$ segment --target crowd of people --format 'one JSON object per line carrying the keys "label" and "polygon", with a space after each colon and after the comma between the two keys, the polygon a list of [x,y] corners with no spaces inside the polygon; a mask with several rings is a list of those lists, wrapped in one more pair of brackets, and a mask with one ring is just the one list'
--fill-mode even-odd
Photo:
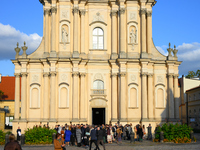
{"label": "crowd of people", "polygon": [[116,142],[117,144],[121,144],[122,143],[122,139],[125,140],[130,140],[130,142],[134,142],[137,141],[141,142],[145,139],[151,140],[152,138],[152,134],[151,132],[152,128],[150,123],[148,127],[147,128],[148,132],[148,136],[146,138],[146,132],[145,125],[139,125],[139,124],[133,127],[132,124],[127,124],[124,126],[120,125],[116,123],[115,125],[107,124],[106,125],[102,124],[101,126],[93,125],[84,124],[70,125],[65,124],[64,126],[57,125],[56,124],[55,129],[57,132],[56,137],[54,141],[55,150],[61,150],[65,149],[65,146],[75,146],[79,147],[84,146],[89,147],[90,150],[91,150],[92,143],[94,143],[96,147],[96,149],[99,149],[99,144],[101,144],[105,150],[105,143],[109,143]]}

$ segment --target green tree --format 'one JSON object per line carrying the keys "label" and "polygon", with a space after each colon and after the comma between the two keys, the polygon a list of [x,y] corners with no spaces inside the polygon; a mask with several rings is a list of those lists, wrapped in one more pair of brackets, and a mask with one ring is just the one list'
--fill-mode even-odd
{"label": "green tree", "polygon": [[0,100],[1,100],[4,94],[4,92],[0,90]]}
{"label": "green tree", "polygon": [[196,73],[193,71],[189,71],[187,76],[185,77],[188,78],[192,78],[196,76]]}
{"label": "green tree", "polygon": [[199,68],[196,72],[196,76],[200,78],[200,71]]}

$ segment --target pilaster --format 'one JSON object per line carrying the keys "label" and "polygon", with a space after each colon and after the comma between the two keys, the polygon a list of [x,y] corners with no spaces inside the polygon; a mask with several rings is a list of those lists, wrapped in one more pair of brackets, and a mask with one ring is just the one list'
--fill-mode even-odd
{"label": "pilaster", "polygon": [[55,95],[56,87],[55,89],[56,85],[55,87],[56,83],[56,73],[55,71],[51,71],[50,74],[50,114],[49,121],[52,122],[56,122],[55,113],[56,113],[55,110],[56,105],[55,107],[56,101],[55,103],[56,99],[56,93]]}
{"label": "pilaster", "polygon": [[78,38],[79,37],[78,34],[78,19],[79,9],[77,5],[74,5],[73,12],[74,15],[73,22],[74,20],[73,25],[73,41],[74,39],[73,44],[73,56],[71,57],[75,58],[78,58],[79,57],[78,44],[79,43]]}
{"label": "pilaster", "polygon": [[126,46],[126,43],[125,32],[126,34],[125,29],[125,9],[123,5],[121,6],[120,7],[120,12],[119,10],[120,18],[120,51],[119,58],[126,58],[126,48],[125,50]]}
{"label": "pilaster", "polygon": [[85,16],[86,10],[85,9],[81,9],[80,11],[81,19],[81,54],[84,54],[85,56]]}
{"label": "pilaster", "polygon": [[44,44],[44,53],[43,57],[47,57],[49,54],[49,19],[50,9],[46,8],[44,10],[45,24],[45,29]]}
{"label": "pilaster", "polygon": [[148,107],[148,119],[151,120],[155,118],[154,115],[154,111],[155,107],[154,109],[153,93],[153,74],[149,73],[148,76],[148,105],[147,103]]}
{"label": "pilaster", "polygon": [[151,46],[152,40],[152,10],[147,10],[147,46],[148,54],[151,54],[152,52],[151,47],[152,49],[152,44]]}
{"label": "pilaster", "polygon": [[27,117],[27,75],[29,75],[25,72],[22,72],[21,74],[22,78],[21,83],[22,81],[21,86],[21,121],[26,121]]}
{"label": "pilaster", "polygon": [[141,58],[148,58],[148,55],[146,49],[146,8],[142,8],[140,9],[141,19],[142,31],[140,32],[142,32],[141,36],[142,34],[142,39],[141,43],[142,49]]}
{"label": "pilaster", "polygon": [[51,50],[50,57],[56,57],[57,53],[56,55],[56,18],[57,6],[56,8],[55,6],[51,8]]}
{"label": "pilaster", "polygon": [[173,82],[173,78],[174,74],[168,74],[168,96],[169,110],[169,119],[174,119],[174,113],[175,115],[174,110],[174,95],[173,91],[174,93]]}
{"label": "pilaster", "polygon": [[19,115],[20,101],[20,73],[16,73],[14,74],[15,76],[15,109],[14,118],[16,121],[19,120]]}
{"label": "pilaster", "polygon": [[118,38],[117,34],[117,30],[118,32],[117,27],[117,10],[116,10],[112,8],[111,12],[112,20],[112,24],[111,29],[112,35],[110,36],[112,36],[111,40],[112,38],[111,42],[112,41],[111,45],[112,49],[111,59],[117,59],[118,58],[117,49],[117,36]]}
{"label": "pilaster", "polygon": [[50,114],[49,107],[49,74],[50,76],[49,72],[45,72],[43,73],[44,83],[43,98],[43,121],[48,121],[49,119],[49,112]]}
{"label": "pilaster", "polygon": [[142,102],[141,106],[142,104],[142,114],[141,112],[142,116],[142,120],[146,120],[147,118],[147,76],[148,74],[144,72],[140,74],[142,75],[141,76],[142,80],[141,78],[142,84],[142,91],[141,100],[142,98],[141,104]]}

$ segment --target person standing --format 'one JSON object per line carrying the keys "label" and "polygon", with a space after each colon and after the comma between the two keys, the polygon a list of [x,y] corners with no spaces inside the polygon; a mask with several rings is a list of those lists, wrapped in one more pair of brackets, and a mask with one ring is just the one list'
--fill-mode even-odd
{"label": "person standing", "polygon": [[141,125],[140,125],[137,131],[137,133],[139,136],[139,141],[142,142],[142,140],[143,134]]}
{"label": "person standing", "polygon": [[77,146],[80,147],[81,147],[81,137],[82,139],[81,135],[82,137],[81,126],[78,126],[78,128],[76,128],[76,132]]}
{"label": "person standing", "polygon": [[[100,143],[101,143],[104,149],[105,150],[105,145],[103,141],[104,131],[101,129],[100,131],[100,127],[97,127],[97,143],[98,147]],[[112,130],[111,128],[110,130]]]}
{"label": "person standing", "polygon": [[66,150],[64,142],[61,137],[61,134],[57,133],[56,135],[56,139],[54,139],[54,149],[57,150]]}
{"label": "person standing", "polygon": [[145,138],[146,133],[145,129],[145,125],[144,124],[142,128],[143,134],[143,141]]}
{"label": "person standing", "polygon": [[148,132],[148,140],[152,140],[152,127],[150,123],[148,127],[147,126]]}
{"label": "person standing", "polygon": [[117,134],[117,144],[120,143],[122,143],[121,135],[122,133],[122,129],[121,128],[117,128],[117,132],[116,130]]}
{"label": "person standing", "polygon": [[9,137],[9,142],[5,145],[4,150],[22,150],[20,145],[19,145],[18,141],[15,141],[15,135],[14,134],[10,134]]}
{"label": "person standing", "polygon": [[21,134],[21,130],[19,126],[16,132],[17,132],[17,141],[20,141]]}
{"label": "person standing", "polygon": [[90,145],[89,143],[90,147],[89,145],[89,150],[91,150],[92,143],[95,143],[96,148],[94,149],[98,150],[96,149],[100,150],[97,144],[97,134],[95,128],[94,130],[94,126],[92,126],[90,133],[91,140],[90,138]]}
{"label": "person standing", "polygon": [[69,146],[70,138],[72,133],[71,132],[69,129],[69,127],[68,125],[65,131],[65,142],[67,146]]}

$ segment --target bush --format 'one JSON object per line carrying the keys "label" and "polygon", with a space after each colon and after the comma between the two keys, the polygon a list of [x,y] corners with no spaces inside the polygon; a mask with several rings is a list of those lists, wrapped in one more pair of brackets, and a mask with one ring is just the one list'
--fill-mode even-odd
{"label": "bush", "polygon": [[164,142],[168,142],[183,143],[190,143],[191,141],[190,137],[190,133],[192,130],[193,129],[185,124],[181,125],[178,124],[178,123],[174,125],[171,123],[166,123],[161,126],[163,127],[158,127],[158,129],[155,135],[155,138],[158,139],[160,138],[160,131],[163,131],[164,133]]}
{"label": "bush", "polygon": [[30,129],[28,128],[25,132],[25,144],[51,144],[52,142],[52,134],[55,133],[56,133],[56,131],[52,129],[44,128],[38,127],[40,128],[33,127],[35,128]]}
{"label": "bush", "polygon": [[6,135],[1,129],[0,132],[0,145],[4,145],[5,143],[5,135]]}

